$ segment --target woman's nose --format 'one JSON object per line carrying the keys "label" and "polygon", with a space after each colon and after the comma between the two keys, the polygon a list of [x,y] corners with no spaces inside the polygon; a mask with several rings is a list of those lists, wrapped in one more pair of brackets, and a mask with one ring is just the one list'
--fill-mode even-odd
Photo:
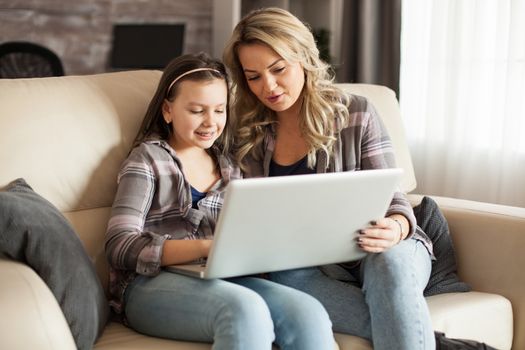
{"label": "woman's nose", "polygon": [[264,87],[267,92],[271,92],[276,86],[276,81],[274,77],[268,74],[263,77]]}

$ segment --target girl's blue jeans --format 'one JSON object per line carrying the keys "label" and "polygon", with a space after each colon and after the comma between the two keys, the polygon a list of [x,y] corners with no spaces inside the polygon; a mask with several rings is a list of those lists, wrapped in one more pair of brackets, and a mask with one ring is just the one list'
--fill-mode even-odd
{"label": "girl's blue jeans", "polygon": [[304,292],[261,278],[249,277],[226,279],[203,280],[163,271],[155,277],[138,276],[128,287],[125,294],[125,312],[128,324],[137,331],[151,336],[181,340],[203,342],[213,342],[213,350],[246,350],[271,349],[273,341],[282,349],[314,350],[325,349],[333,349],[335,345],[330,321],[327,313],[319,301]]}

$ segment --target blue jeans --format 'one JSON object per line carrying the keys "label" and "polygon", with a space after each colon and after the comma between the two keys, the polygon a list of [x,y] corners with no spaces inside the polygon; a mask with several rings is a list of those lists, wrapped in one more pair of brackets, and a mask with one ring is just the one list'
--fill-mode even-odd
{"label": "blue jeans", "polygon": [[360,267],[351,272],[337,265],[292,270],[270,273],[270,279],[303,291],[315,297],[324,305],[333,323],[333,331],[359,336],[370,340],[375,350],[390,349],[402,350],[435,349],[435,340],[428,308],[423,293],[431,272],[431,258],[423,244],[415,239],[407,239],[386,252],[378,254],[370,254],[361,261]]}
{"label": "blue jeans", "polygon": [[206,280],[198,279],[163,271],[155,277],[138,276],[128,287],[125,294],[125,312],[129,325],[137,331],[152,336],[172,339],[203,342],[213,342],[213,349],[219,350],[248,349],[262,349],[269,350],[273,341],[282,349],[331,349],[335,346],[331,324],[327,312],[317,300],[306,293],[263,279],[252,277]]}

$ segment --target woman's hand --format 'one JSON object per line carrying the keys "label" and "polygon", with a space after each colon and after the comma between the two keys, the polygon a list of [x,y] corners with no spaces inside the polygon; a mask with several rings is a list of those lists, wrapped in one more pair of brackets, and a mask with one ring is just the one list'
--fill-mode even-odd
{"label": "woman's hand", "polygon": [[408,221],[404,216],[395,214],[391,216],[379,219],[374,222],[368,227],[359,231],[359,234],[357,240],[359,247],[366,252],[375,253],[383,252],[393,247],[406,237],[405,232],[408,232]]}

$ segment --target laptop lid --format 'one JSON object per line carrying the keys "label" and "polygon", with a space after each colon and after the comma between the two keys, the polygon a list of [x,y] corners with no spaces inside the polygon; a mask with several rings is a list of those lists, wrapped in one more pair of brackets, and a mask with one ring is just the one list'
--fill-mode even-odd
{"label": "laptop lid", "polygon": [[233,180],[228,186],[222,210],[215,230],[214,239],[204,272],[198,272],[201,267],[197,265],[190,266],[201,278],[222,278],[349,261],[360,259],[365,255],[356,244],[357,231],[366,226],[370,221],[384,216],[402,175],[402,169],[378,169],[360,171]]}

